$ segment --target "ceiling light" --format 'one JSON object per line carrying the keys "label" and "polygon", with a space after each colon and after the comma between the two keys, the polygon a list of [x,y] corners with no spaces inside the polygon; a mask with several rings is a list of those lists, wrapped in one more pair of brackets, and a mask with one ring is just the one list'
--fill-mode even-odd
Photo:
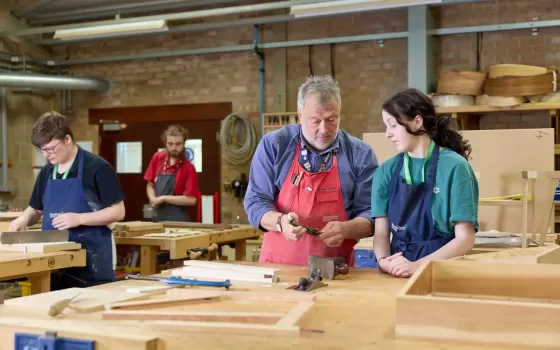
{"label": "ceiling light", "polygon": [[442,3],[442,0],[341,0],[337,1],[330,1],[318,3],[292,6],[290,13],[297,18],[312,17],[337,14],[352,13],[363,11],[368,11],[404,7],[419,5],[425,5]]}
{"label": "ceiling light", "polygon": [[90,37],[105,37],[119,33],[151,33],[161,31],[167,31],[168,29],[167,24],[165,20],[156,20],[154,21],[142,21],[131,23],[115,24],[82,28],[61,30],[56,30],[54,36],[55,39],[69,39]]}

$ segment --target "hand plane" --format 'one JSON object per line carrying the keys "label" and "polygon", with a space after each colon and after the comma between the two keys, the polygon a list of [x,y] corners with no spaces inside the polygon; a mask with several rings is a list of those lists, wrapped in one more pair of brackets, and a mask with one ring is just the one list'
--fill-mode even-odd
{"label": "hand plane", "polygon": [[349,266],[345,263],[345,259],[341,257],[322,257],[310,255],[308,259],[308,263],[311,270],[319,269],[322,273],[322,277],[327,279],[332,280],[338,275],[346,275],[349,271]]}
{"label": "hand plane", "polygon": [[309,277],[303,277],[299,279],[299,285],[290,287],[288,288],[297,291],[312,291],[312,290],[327,286],[327,284],[323,283],[322,280],[321,269],[310,269]]}

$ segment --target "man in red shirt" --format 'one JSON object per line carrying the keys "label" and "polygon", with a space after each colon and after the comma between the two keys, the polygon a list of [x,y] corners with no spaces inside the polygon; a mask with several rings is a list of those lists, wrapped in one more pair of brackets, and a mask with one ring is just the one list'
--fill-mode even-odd
{"label": "man in red shirt", "polygon": [[187,139],[187,130],[183,126],[177,125],[172,125],[167,128],[162,135],[162,140],[166,147],[166,152],[156,152],[153,156],[144,177],[147,182],[146,192],[152,207],[152,221],[156,222],[165,221],[191,221],[186,206],[192,206],[196,204],[197,196],[199,192],[198,187],[198,181],[195,167],[185,157],[185,142]]}

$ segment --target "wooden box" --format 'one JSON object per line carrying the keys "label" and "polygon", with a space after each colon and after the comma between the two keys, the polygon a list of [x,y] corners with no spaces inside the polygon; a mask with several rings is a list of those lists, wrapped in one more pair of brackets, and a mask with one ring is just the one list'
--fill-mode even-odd
{"label": "wooden box", "polygon": [[465,341],[485,342],[560,348],[560,267],[555,264],[521,264],[450,261],[432,261],[424,263],[406,284],[397,296],[396,307],[396,336],[403,336],[450,339]]}

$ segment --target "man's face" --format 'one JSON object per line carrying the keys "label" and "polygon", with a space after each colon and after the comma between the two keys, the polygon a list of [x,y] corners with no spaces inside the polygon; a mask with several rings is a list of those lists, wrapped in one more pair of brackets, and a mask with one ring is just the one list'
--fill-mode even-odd
{"label": "man's face", "polygon": [[318,95],[308,95],[303,109],[298,111],[298,113],[301,123],[303,135],[309,144],[318,151],[322,151],[326,149],[335,141],[339,127],[340,119],[339,121],[340,108],[340,104],[331,104],[324,106],[321,102]]}
{"label": "man's face", "polygon": [[184,142],[184,138],[181,136],[167,136],[166,143],[166,148],[169,155],[173,158],[178,158],[183,155],[184,155],[185,149]]}
{"label": "man's face", "polygon": [[54,139],[47,143],[41,146],[40,150],[45,158],[52,164],[59,164],[65,161],[69,158],[71,150],[71,139],[68,135],[63,139]]}

